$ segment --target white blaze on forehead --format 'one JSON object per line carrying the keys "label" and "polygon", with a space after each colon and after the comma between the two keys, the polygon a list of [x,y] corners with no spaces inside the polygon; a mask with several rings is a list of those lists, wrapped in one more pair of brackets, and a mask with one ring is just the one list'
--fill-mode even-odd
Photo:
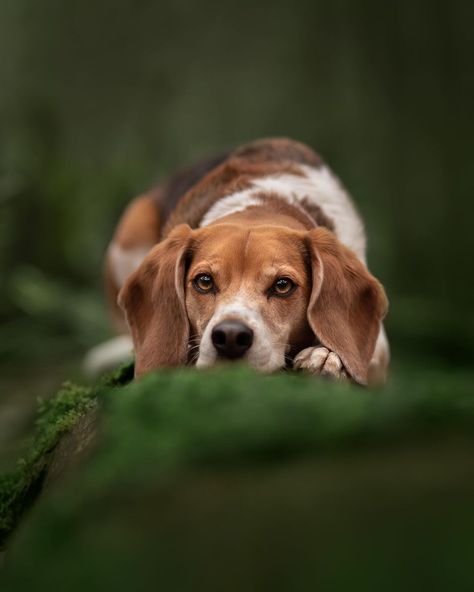
{"label": "white blaze on forehead", "polygon": [[335,233],[341,242],[353,250],[364,263],[365,261],[365,234],[363,224],[348,194],[339,181],[327,166],[323,166],[318,168],[301,165],[302,176],[288,173],[271,175],[253,180],[249,188],[226,197],[222,198],[213,205],[202,219],[200,226],[206,226],[223,217],[263,203],[261,192],[271,192],[293,205],[300,205],[305,203],[320,207],[324,213],[333,221],[335,228]]}
{"label": "white blaze on forehead", "polygon": [[261,320],[261,316],[251,305],[251,298],[240,295],[229,303],[218,307],[214,315],[215,321],[217,323],[228,318],[234,318],[253,324],[258,324]]}

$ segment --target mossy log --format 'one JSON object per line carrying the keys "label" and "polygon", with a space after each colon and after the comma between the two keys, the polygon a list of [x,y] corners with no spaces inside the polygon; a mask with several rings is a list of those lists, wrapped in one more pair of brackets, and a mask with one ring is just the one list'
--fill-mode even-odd
{"label": "mossy log", "polygon": [[473,589],[474,525],[474,399],[471,374],[404,374],[382,390],[370,391],[347,385],[332,384],[297,375],[260,376],[239,367],[205,372],[185,370],[157,373],[123,387],[129,373],[93,389],[67,388],[41,410],[36,444],[17,474],[3,480],[2,526],[7,533],[35,495],[41,494],[10,540],[1,590],[49,590],[53,585],[63,590],[308,590],[321,589],[340,590]]}

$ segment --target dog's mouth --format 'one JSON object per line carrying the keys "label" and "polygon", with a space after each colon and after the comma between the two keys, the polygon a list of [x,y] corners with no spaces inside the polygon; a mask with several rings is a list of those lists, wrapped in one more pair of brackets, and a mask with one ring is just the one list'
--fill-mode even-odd
{"label": "dog's mouth", "polygon": [[280,371],[286,372],[294,369],[294,360],[301,348],[293,347],[289,346],[284,354],[280,365],[272,364],[272,368],[267,367],[271,359],[259,360],[258,362],[247,355],[235,356],[219,355],[219,351],[215,351],[211,359],[203,362],[201,356],[201,339],[197,337],[193,337],[190,341],[188,345],[187,362],[187,366],[194,367],[198,366],[205,367],[218,367],[227,366],[230,364],[246,364],[254,368],[265,372]]}

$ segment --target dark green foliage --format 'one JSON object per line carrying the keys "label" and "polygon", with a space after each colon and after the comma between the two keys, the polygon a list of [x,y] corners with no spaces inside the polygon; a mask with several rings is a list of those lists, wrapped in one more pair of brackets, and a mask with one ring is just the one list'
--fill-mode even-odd
{"label": "dark green foliage", "polygon": [[[26,404],[27,392],[51,394],[50,382],[71,375],[85,351],[110,335],[100,284],[102,256],[121,210],[130,199],[178,167],[199,158],[261,136],[286,135],[305,141],[320,151],[351,191],[367,223],[370,267],[385,285],[391,304],[388,331],[396,364],[393,382],[383,391],[369,392],[288,375],[261,377],[242,369],[197,374],[192,372],[161,373],[125,388],[66,386],[54,399],[41,405],[36,434],[15,470],[0,477],[0,527],[2,539],[23,518],[8,547],[2,590],[213,590],[408,590],[473,590],[473,376],[470,370],[474,353],[473,283],[469,278],[473,248],[472,88],[473,4],[463,0],[448,3],[364,0],[243,2],[227,5],[211,0],[195,3],[101,0],[95,3],[21,0],[5,0],[0,7],[0,77],[0,426],[9,425],[9,408]],[[99,436],[92,454],[60,481],[52,476],[68,468],[67,441],[78,437],[77,426],[90,417],[98,418]],[[15,443],[2,460],[22,442],[21,430],[10,430]],[[130,379],[129,371],[115,382],[116,386]]]}
{"label": "dark green foliage", "polygon": [[[386,388],[374,391],[322,381],[290,373],[263,377],[245,368],[236,367],[206,372],[187,370],[157,373],[119,389],[104,385],[95,391],[100,403],[100,438],[92,456],[64,480],[46,492],[28,515],[10,551],[4,582],[7,590],[49,589],[52,583],[67,590],[153,589],[159,580],[164,590],[211,589],[224,590],[260,589],[305,590],[320,586],[333,589],[396,590],[423,585],[427,578],[435,578],[442,589],[450,581],[456,590],[471,581],[469,558],[474,546],[472,500],[474,492],[474,398],[472,373],[399,372]],[[41,411],[35,457],[40,441],[46,454],[60,433],[95,403],[91,390],[67,389]],[[11,476],[4,489],[13,486]]]}
{"label": "dark green foliage", "polygon": [[243,464],[278,461],[285,457],[327,452],[336,449],[378,444],[420,436],[432,430],[444,432],[452,429],[474,435],[474,389],[472,373],[458,374],[454,378],[438,373],[423,377],[407,376],[378,391],[371,391],[352,386],[324,382],[292,373],[263,377],[245,368],[229,369],[224,371],[196,372],[184,370],[172,373],[162,372],[130,385],[117,396],[115,392],[107,394],[105,401],[106,416],[104,426],[107,437],[99,472],[106,466],[122,466],[121,477],[134,480],[134,471],[148,470],[148,461],[158,468],[175,470],[187,466]]}
{"label": "dark green foliage", "polygon": [[124,367],[112,375],[106,376],[96,388],[79,386],[71,383],[65,383],[55,397],[39,402],[38,413],[35,429],[35,435],[31,445],[25,456],[19,460],[14,471],[0,476],[0,549],[22,513],[34,499],[40,490],[42,481],[48,469],[51,453],[57,445],[63,435],[72,429],[83,416],[97,404],[97,395],[106,389],[127,382],[131,377],[130,367]]}
{"label": "dark green foliage", "polygon": [[48,465],[48,455],[58,442],[60,437],[75,424],[84,412],[91,408],[94,403],[92,396],[92,389],[81,387],[66,383],[54,398],[40,404],[36,426],[37,434],[33,446],[24,459],[20,460],[14,473],[5,475],[0,477],[0,544],[13,527],[18,517],[28,504],[37,491],[42,477]]}
{"label": "dark green foliage", "polygon": [[470,220],[474,217],[472,151],[474,117],[470,60],[474,41],[469,25],[474,15],[474,5],[466,0],[455,0],[444,6],[429,1],[385,3],[374,0],[299,1],[297,8],[285,0],[241,1],[238,6],[210,0],[186,6],[169,2],[135,4],[129,0],[101,0],[94,4],[75,2],[69,8],[57,0],[43,2],[6,0],[0,4],[0,52],[9,58],[0,62],[0,236],[0,358],[11,364],[48,363],[52,357],[81,353],[107,336],[107,317],[100,300],[100,274],[103,254],[119,215],[129,200],[177,167],[260,136],[288,135],[309,143],[322,153],[353,194],[368,226],[370,267],[386,286],[391,303],[390,335],[393,341],[419,351],[429,349],[453,363],[472,358],[474,328],[472,312],[473,286],[466,276],[474,246]]}

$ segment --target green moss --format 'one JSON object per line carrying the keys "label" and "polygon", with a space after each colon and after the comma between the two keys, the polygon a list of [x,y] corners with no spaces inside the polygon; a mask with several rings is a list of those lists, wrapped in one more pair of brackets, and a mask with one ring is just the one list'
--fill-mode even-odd
{"label": "green moss", "polygon": [[130,367],[125,367],[104,378],[95,388],[80,386],[70,383],[65,383],[56,395],[50,399],[39,401],[37,417],[35,425],[35,433],[30,446],[23,458],[19,459],[13,472],[0,475],[0,549],[21,515],[34,499],[40,488],[42,480],[48,468],[51,454],[63,435],[70,430],[85,413],[97,404],[97,395],[111,387],[123,384],[132,378]]}
{"label": "green moss", "polygon": [[422,588],[429,580],[458,589],[470,582],[470,558],[474,549],[474,514],[471,509],[473,492],[474,412],[473,374],[469,372],[420,371],[403,368],[386,388],[370,391],[348,385],[334,384],[291,373],[264,377],[239,366],[202,372],[187,369],[155,373],[121,388],[109,388],[125,382],[123,377],[92,389],[68,388],[41,409],[35,451],[18,474],[4,480],[4,488],[18,495],[21,471],[28,483],[28,474],[64,433],[100,399],[100,438],[92,456],[65,481],[42,497],[26,518],[14,543],[4,581],[6,590],[48,590],[53,586],[70,590],[145,590],[158,581],[164,590],[322,589],[406,590],[409,581]]}
{"label": "green moss", "polygon": [[353,386],[330,383],[291,373],[263,377],[245,368],[230,368],[222,371],[198,372],[186,370],[153,374],[138,382],[130,384],[117,397],[115,393],[106,393],[103,400],[105,407],[104,428],[106,436],[101,453],[95,461],[100,473],[110,475],[113,466],[120,475],[132,478],[135,473],[146,471],[150,463],[162,472],[197,465],[227,466],[231,463],[254,464],[302,455],[321,454],[331,450],[376,445],[431,433],[445,433],[452,429],[474,435],[474,401],[471,375],[406,376],[377,391],[369,391]]}

